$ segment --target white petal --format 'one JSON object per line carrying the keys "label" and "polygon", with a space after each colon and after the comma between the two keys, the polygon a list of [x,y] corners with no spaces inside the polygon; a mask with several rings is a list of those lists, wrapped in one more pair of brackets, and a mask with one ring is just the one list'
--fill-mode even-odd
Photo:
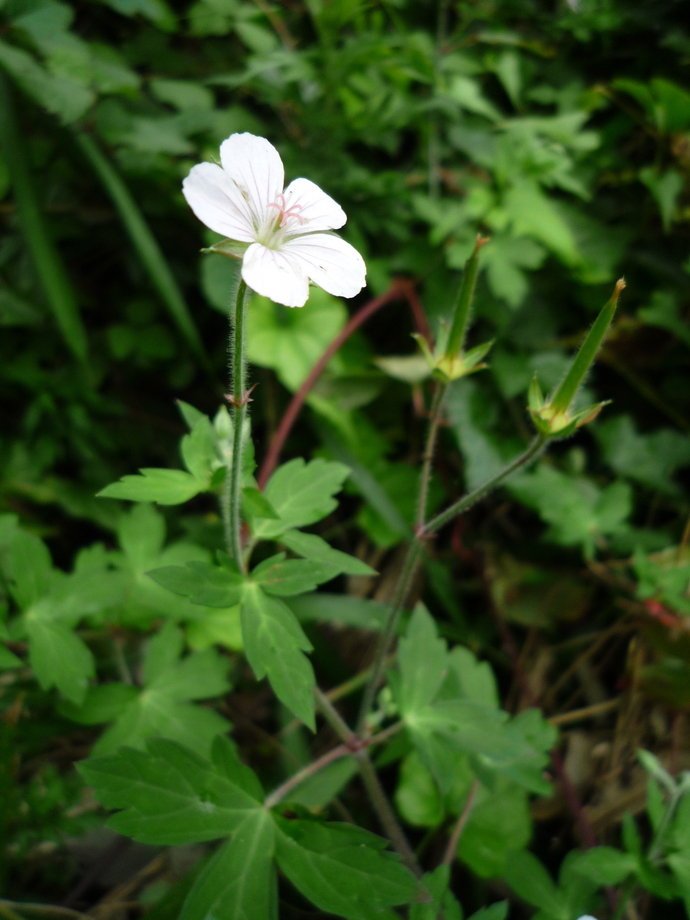
{"label": "white petal", "polygon": [[321,233],[316,233],[296,237],[285,242],[282,247],[282,251],[300,263],[303,270],[313,282],[335,296],[350,298],[356,295],[365,285],[366,267],[363,259],[356,249],[336,235]]}
{"label": "white petal", "polygon": [[299,208],[295,212],[296,218],[290,226],[299,226],[298,232],[308,232],[328,230],[340,228],[346,223],[347,217],[340,205],[324,192],[314,183],[304,178],[299,178],[290,183],[285,192],[285,201],[286,211]]}
{"label": "white petal", "polygon": [[242,268],[242,278],[251,289],[277,303],[292,307],[302,307],[308,299],[309,289],[308,277],[299,259],[279,250],[269,249],[255,242],[247,250],[244,256]]}
{"label": "white petal", "polygon": [[[278,196],[283,192],[284,180],[284,170],[280,155],[270,142],[264,138],[247,133],[232,135],[221,144],[220,151],[221,162],[226,174],[247,202],[254,216],[257,227],[261,226],[269,215],[269,204],[275,203]],[[277,213],[275,209],[270,209],[274,218]]]}
{"label": "white petal", "polygon": [[247,203],[223,170],[219,166],[209,163],[202,163],[193,167],[189,174],[183,181],[183,194],[194,213],[206,226],[225,237],[245,242],[252,242],[255,238],[254,223],[252,215]]}

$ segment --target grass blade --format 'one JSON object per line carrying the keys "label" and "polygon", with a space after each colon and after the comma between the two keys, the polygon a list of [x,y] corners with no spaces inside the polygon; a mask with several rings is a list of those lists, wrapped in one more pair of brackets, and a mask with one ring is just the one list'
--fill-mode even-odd
{"label": "grass blade", "polygon": [[201,339],[181,292],[156,239],[126,184],[92,137],[83,131],[76,130],[74,134],[78,145],[100,179],[116,208],[137,253],[167,309],[189,346],[207,368],[208,362]]}
{"label": "grass blade", "polygon": [[28,166],[29,158],[17,122],[11,88],[6,77],[0,72],[0,143],[10,176],[21,230],[30,252],[42,286],[56,321],[70,350],[81,361],[85,361],[87,353],[87,337],[79,312],[76,294],[40,206],[33,179]]}

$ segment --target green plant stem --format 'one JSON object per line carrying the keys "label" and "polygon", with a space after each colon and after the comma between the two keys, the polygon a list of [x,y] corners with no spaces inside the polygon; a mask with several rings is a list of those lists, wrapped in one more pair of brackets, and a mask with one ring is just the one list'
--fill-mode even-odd
{"label": "green plant stem", "polygon": [[30,159],[17,122],[12,90],[4,74],[0,73],[0,145],[10,177],[21,231],[29,251],[46,298],[65,341],[75,356],[83,363],[87,355],[87,337],[79,312],[76,294],[60,254],[54,241],[40,204],[29,166]]}
{"label": "green plant stem", "polygon": [[397,819],[369,757],[366,749],[367,743],[352,731],[323,692],[317,686],[314,691],[318,707],[324,717],[341,739],[357,761],[361,777],[372,805],[387,836],[405,864],[416,877],[421,878],[422,872],[416,857]]}
{"label": "green plant stem", "polygon": [[484,497],[519,469],[538,457],[547,445],[549,438],[540,434],[535,437],[525,452],[518,457],[495,476],[456,502],[447,509],[430,520],[424,527],[419,535],[420,537],[433,534],[454,518],[468,509],[478,501]]}
{"label": "green plant stem", "polygon": [[462,811],[455,824],[448,843],[442,862],[445,865],[451,865],[455,858],[462,833],[471,815],[476,799],[480,784],[479,780],[475,779],[472,783],[465,801]]}
{"label": "green plant stem", "polygon": [[246,570],[242,552],[241,529],[243,431],[247,410],[247,398],[245,391],[246,362],[244,346],[246,283],[240,278],[232,317],[229,349],[230,355],[232,393],[230,401],[232,409],[233,429],[232,455],[230,459],[230,467],[226,476],[223,493],[223,515],[226,543],[228,550],[241,572]]}
{"label": "green plant stem", "polygon": [[23,912],[39,915],[55,917],[72,918],[75,920],[80,920],[80,918],[87,918],[87,915],[78,911],[63,906],[28,902],[15,902],[2,899],[0,902],[0,909],[7,912],[6,916],[11,912],[14,917],[18,916],[14,911],[15,908]]}
{"label": "green plant stem", "polygon": [[360,750],[355,755],[364,785],[384,831],[404,863],[417,878],[421,878],[423,873],[416,857],[397,819],[366,750]]}
{"label": "green plant stem", "polygon": [[419,528],[423,526],[426,520],[427,507],[433,460],[439,427],[441,422],[443,405],[448,387],[447,383],[439,382],[434,394],[430,411],[430,419],[421,472],[416,518],[416,526]]}
{"label": "green plant stem", "polygon": [[419,558],[421,554],[421,543],[415,539],[409,546],[403,565],[391,608],[383,630],[379,637],[374,661],[369,679],[365,688],[357,723],[357,734],[364,734],[366,727],[366,719],[371,707],[382,676],[389,651],[417,564]]}
{"label": "green plant stem", "polygon": [[[319,758],[298,771],[265,799],[264,804],[266,808],[272,808],[287,797],[299,785],[319,772],[331,763],[346,756],[353,756],[353,751],[348,745],[342,744],[323,755]],[[399,731],[404,724],[400,721],[386,729],[362,741],[361,745],[367,748],[375,744],[383,743]]]}
{"label": "green plant stem", "polygon": [[537,435],[524,453],[488,481],[459,500],[417,530],[416,538],[410,545],[402,569],[389,615],[380,636],[370,679],[365,689],[357,725],[358,735],[365,731],[366,719],[382,676],[384,667],[397,627],[399,619],[418,560],[421,554],[423,538],[434,533],[451,520],[465,511],[508,478],[513,473],[526,465],[542,452],[549,440],[547,436]]}

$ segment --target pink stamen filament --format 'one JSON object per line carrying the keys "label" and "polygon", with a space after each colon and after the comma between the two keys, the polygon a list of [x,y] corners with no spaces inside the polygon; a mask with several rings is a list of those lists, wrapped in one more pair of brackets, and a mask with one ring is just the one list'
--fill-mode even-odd
{"label": "pink stamen filament", "polygon": [[302,224],[304,224],[304,218],[302,218],[298,212],[302,210],[302,206],[298,205],[294,205],[287,209],[284,196],[282,193],[277,196],[279,203],[271,203],[267,206],[277,208],[279,212],[280,223],[279,226],[284,227],[288,220],[293,217],[297,219]]}

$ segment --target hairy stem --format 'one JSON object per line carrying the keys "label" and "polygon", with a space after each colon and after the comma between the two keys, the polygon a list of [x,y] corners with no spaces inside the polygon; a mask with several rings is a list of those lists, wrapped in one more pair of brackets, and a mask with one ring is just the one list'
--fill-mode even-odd
{"label": "hairy stem", "polygon": [[248,401],[245,395],[246,360],[244,351],[246,283],[240,278],[233,314],[231,318],[231,331],[229,345],[232,392],[230,397],[233,425],[232,454],[224,485],[222,504],[224,526],[227,549],[241,571],[245,570],[241,542],[241,512],[242,454],[244,427]]}
{"label": "hairy stem", "polygon": [[365,730],[367,717],[381,680],[392,642],[396,632],[398,623],[421,552],[421,545],[418,540],[414,540],[409,546],[388,617],[379,638],[374,661],[369,679],[365,688],[357,723],[357,733],[362,734]]}
{"label": "hairy stem", "polygon": [[[264,804],[266,808],[272,808],[287,797],[299,785],[319,772],[333,762],[346,756],[353,756],[353,751],[350,745],[342,744],[323,755],[319,758],[298,771],[265,799]],[[403,727],[403,722],[399,721],[388,728],[362,741],[360,747],[369,747],[375,744],[383,743],[395,734]]]}
{"label": "hairy stem", "polygon": [[417,877],[421,877],[422,872],[414,853],[402,829],[399,824],[366,750],[367,742],[354,733],[340,715],[325,694],[318,687],[314,690],[318,707],[324,717],[357,760],[361,777],[372,805],[386,834],[406,865]]}
{"label": "hairy stem", "polygon": [[454,860],[462,833],[471,815],[480,785],[479,780],[475,779],[472,783],[467,796],[461,813],[452,831],[442,862],[445,865],[450,865]]}
{"label": "hairy stem", "polygon": [[431,535],[492,491],[512,474],[539,456],[548,442],[548,437],[541,435],[537,435],[530,444],[526,451],[507,466],[495,476],[453,504],[430,520],[423,528],[419,536]]}
{"label": "hairy stem", "polygon": [[357,726],[358,733],[362,733],[366,724],[366,719],[382,676],[385,662],[397,628],[398,623],[421,552],[423,538],[434,533],[451,520],[465,511],[499,485],[513,473],[537,457],[548,443],[548,437],[537,435],[524,453],[484,484],[468,494],[422,526],[417,528],[416,538],[410,545],[402,569],[389,615],[380,636],[370,679],[365,690]]}
{"label": "hairy stem", "polygon": [[416,519],[416,525],[419,529],[424,525],[426,518],[429,488],[430,484],[433,460],[437,437],[442,415],[442,409],[447,389],[447,384],[438,382],[433,398],[429,416],[430,420],[420,476],[420,480]]}

